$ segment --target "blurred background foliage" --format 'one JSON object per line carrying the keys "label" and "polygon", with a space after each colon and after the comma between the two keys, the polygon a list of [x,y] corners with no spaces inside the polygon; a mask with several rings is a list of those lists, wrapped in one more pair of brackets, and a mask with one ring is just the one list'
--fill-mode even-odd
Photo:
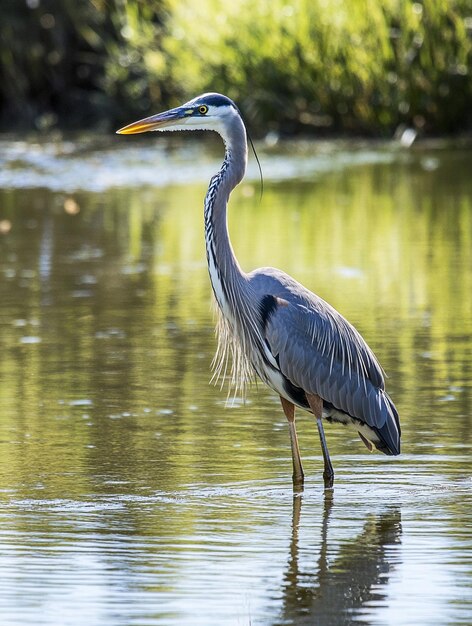
{"label": "blurred background foliage", "polygon": [[355,133],[390,136],[402,123],[426,133],[455,133],[470,130],[472,126],[472,4],[470,0],[243,0],[103,0],[1,0],[0,11],[0,125],[2,129],[100,128],[107,131],[120,123],[172,105],[205,90],[223,91],[239,102],[253,131],[262,128],[279,132]]}

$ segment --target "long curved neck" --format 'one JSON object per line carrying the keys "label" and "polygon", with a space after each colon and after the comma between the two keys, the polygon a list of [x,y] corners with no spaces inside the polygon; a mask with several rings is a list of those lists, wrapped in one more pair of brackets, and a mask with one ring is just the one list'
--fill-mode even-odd
{"label": "long curved neck", "polygon": [[231,319],[234,315],[234,306],[239,293],[243,290],[246,282],[246,276],[242,271],[236,258],[229,237],[227,221],[227,205],[230,193],[242,179],[245,173],[247,160],[247,145],[245,127],[239,118],[231,124],[231,129],[226,129],[221,133],[225,142],[225,157],[220,171],[211,179],[205,199],[204,211],[205,221],[205,236],[208,266],[213,290],[220,309],[225,316]]}

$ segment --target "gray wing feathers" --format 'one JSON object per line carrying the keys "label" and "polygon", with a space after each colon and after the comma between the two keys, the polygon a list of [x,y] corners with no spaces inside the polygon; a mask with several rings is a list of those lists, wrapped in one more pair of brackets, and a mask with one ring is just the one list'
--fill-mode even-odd
{"label": "gray wing feathers", "polygon": [[360,335],[344,318],[322,300],[308,307],[301,304],[278,299],[279,305],[266,323],[266,338],[272,353],[277,358],[282,373],[295,385],[310,393],[317,394],[337,408],[365,422],[372,427],[382,429],[392,416],[391,403],[384,391],[384,381],[381,369],[374,355]]}
{"label": "gray wing feathers", "polygon": [[387,454],[400,454],[400,436],[401,432],[398,413],[388,394],[383,391],[384,401],[382,405],[382,410],[386,415],[385,423],[382,427],[377,429],[380,436],[387,446],[381,450]]}

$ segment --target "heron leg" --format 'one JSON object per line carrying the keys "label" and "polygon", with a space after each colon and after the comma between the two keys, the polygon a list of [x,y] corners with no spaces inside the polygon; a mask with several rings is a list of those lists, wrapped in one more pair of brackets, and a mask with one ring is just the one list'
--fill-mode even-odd
{"label": "heron leg", "polygon": [[307,400],[312,411],[317,421],[317,425],[320,439],[324,462],[324,470],[323,474],[325,489],[332,489],[334,482],[334,471],[331,462],[325,437],[322,421],[323,400],[319,396],[306,393]]}
{"label": "heron leg", "polygon": [[293,476],[292,476],[294,487],[302,487],[304,480],[304,474],[301,460],[295,423],[295,405],[284,398],[280,396],[282,407],[289,424],[289,429],[291,446],[293,469]]}

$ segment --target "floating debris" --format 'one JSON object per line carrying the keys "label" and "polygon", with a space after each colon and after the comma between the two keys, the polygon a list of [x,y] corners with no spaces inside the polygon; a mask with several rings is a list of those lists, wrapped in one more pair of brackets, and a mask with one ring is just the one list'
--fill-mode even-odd
{"label": "floating debris", "polygon": [[31,344],[29,345],[37,344],[41,343],[42,339],[41,337],[37,336],[24,336],[20,338],[20,343],[26,345]]}

